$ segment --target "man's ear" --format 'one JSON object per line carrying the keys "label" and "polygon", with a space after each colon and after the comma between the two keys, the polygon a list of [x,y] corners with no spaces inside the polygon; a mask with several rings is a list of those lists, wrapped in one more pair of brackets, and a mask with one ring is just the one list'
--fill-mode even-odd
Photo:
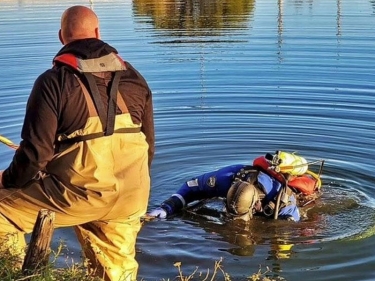
{"label": "man's ear", "polygon": [[100,39],[100,32],[99,28],[95,28],[95,33],[96,39]]}
{"label": "man's ear", "polygon": [[58,33],[58,35],[59,39],[62,44],[63,46],[64,44],[64,43],[61,32],[61,28]]}

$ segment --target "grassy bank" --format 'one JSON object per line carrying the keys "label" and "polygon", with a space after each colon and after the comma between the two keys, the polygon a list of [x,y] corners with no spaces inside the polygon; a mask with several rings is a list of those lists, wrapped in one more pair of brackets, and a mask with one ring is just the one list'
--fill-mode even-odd
{"label": "grassy bank", "polygon": [[[72,263],[68,266],[63,268],[56,267],[56,263],[64,246],[60,245],[57,252],[52,252],[50,262],[38,272],[28,275],[23,274],[21,268],[16,266],[19,262],[16,257],[4,251],[0,251],[0,280],[3,281],[101,281],[102,279],[88,275],[84,261],[77,263]],[[233,281],[229,273],[224,271],[223,266],[223,260],[221,259],[215,262],[212,269],[205,269],[203,270],[197,267],[193,272],[186,274],[183,272],[182,263],[178,262],[174,264],[176,271],[176,277],[173,279],[160,279],[160,281],[217,281],[221,280],[226,281]],[[260,268],[258,272],[254,273],[243,279],[245,281],[281,281],[286,279],[279,277],[272,277],[272,273],[268,268],[264,269]],[[139,281],[148,281],[143,279]]]}

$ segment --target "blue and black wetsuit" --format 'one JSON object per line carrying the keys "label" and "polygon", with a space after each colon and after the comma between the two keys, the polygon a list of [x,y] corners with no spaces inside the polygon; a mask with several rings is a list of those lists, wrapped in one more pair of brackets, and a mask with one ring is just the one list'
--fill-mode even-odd
{"label": "blue and black wetsuit", "polygon": [[[182,209],[192,202],[198,200],[208,199],[218,197],[226,197],[229,190],[238,174],[250,166],[239,164],[224,167],[220,169],[197,176],[186,182],[181,186],[179,190],[168,199],[162,203],[161,207],[166,210],[167,214],[170,215],[174,214]],[[262,199],[262,206],[267,206],[270,202],[274,202],[279,193],[283,189],[283,184],[269,175],[263,172],[258,170],[256,176],[256,185],[264,195]],[[295,221],[300,221],[300,214],[297,205],[295,194],[289,194],[287,204],[282,205],[279,210],[278,215],[278,219],[291,219]],[[263,212],[258,214],[264,214]]]}

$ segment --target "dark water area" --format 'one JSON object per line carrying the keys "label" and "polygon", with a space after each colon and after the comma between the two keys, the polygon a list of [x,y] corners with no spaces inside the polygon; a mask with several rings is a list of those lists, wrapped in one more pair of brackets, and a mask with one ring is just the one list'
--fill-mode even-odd
{"label": "dark water area", "polygon": [[[145,222],[138,237],[137,258],[140,264],[139,279],[148,280],[174,279],[179,273],[173,264],[180,261],[184,274],[189,275],[198,267],[198,272],[213,269],[215,261],[222,259],[222,264],[233,280],[243,280],[254,272],[269,267],[271,275],[289,280],[375,280],[375,180],[374,176],[375,162],[375,94],[375,2],[368,0],[226,0],[184,1],[180,0],[38,1],[4,1],[0,3],[0,134],[18,143],[28,94],[37,76],[51,66],[52,58],[61,47],[57,35],[61,12],[73,3],[91,6],[101,18],[101,38],[115,46],[123,57],[134,65],[148,81],[154,96],[156,139],[156,154],[152,169],[152,188],[149,209],[155,208],[189,178],[230,164],[249,163],[258,156],[278,150],[295,151],[310,161],[324,159],[322,199],[309,211],[306,219],[298,224],[255,219],[250,225],[223,222],[187,212],[170,219]],[[54,246],[61,239],[66,240],[72,257],[79,257],[80,248],[70,229],[60,229],[55,232]],[[2,144],[0,148],[1,169],[7,168],[14,152]],[[216,207],[222,203],[218,201],[210,203]]]}

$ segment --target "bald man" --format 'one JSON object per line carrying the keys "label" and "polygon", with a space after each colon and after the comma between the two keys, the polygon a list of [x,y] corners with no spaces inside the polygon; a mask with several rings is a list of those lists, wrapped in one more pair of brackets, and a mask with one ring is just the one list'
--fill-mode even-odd
{"label": "bald man", "polygon": [[24,233],[31,233],[40,208],[55,211],[55,227],[74,227],[79,241],[88,260],[91,273],[109,281],[136,280],[138,265],[135,259],[135,241],[140,228],[140,218],[146,212],[150,187],[150,167],[154,152],[154,130],[152,94],[145,80],[132,65],[121,59],[115,48],[100,40],[99,22],[95,13],[85,6],[73,6],[63,13],[58,37],[64,46],[53,59],[53,66],[38,77],[31,92],[27,105],[21,136],[22,140],[8,168],[0,174],[0,245],[15,244],[11,249],[22,258],[25,245]]}

